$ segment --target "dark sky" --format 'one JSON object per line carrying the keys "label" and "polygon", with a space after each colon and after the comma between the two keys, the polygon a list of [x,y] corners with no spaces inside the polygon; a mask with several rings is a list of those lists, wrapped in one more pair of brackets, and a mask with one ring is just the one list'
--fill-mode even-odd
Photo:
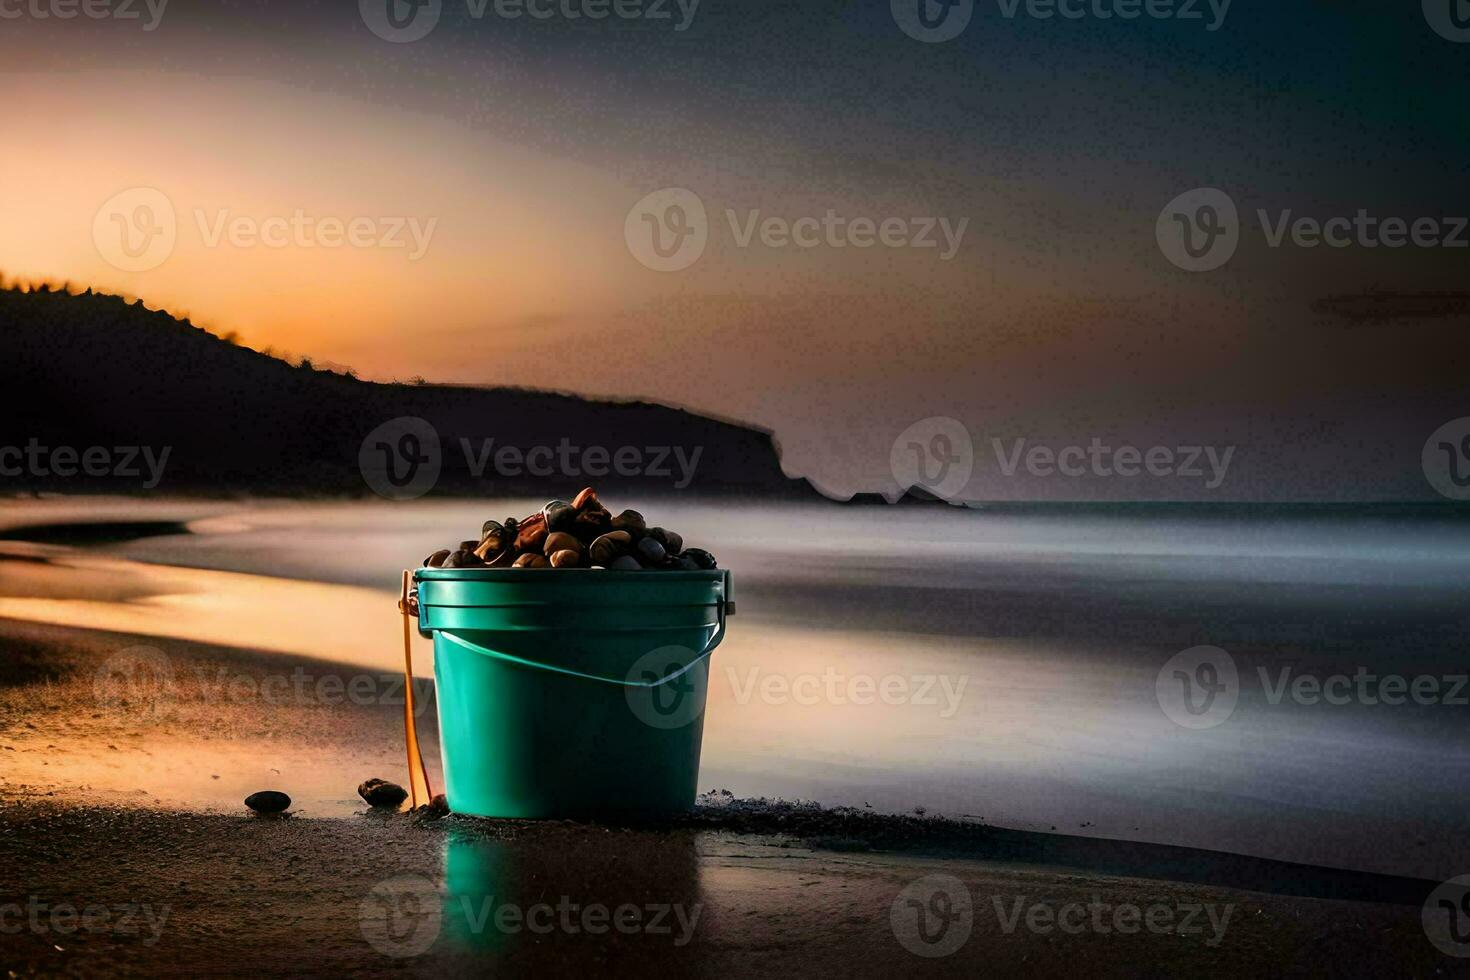
{"label": "dark sky", "polygon": [[[967,498],[1437,499],[1421,467],[1422,444],[1439,425],[1466,414],[1467,316],[1466,247],[1369,247],[1354,233],[1347,247],[1272,246],[1258,216],[1432,219],[1441,235],[1467,214],[1470,48],[1436,32],[1434,3],[1234,1],[1221,21],[1200,1],[1201,20],[1097,18],[1121,0],[1087,0],[1081,19],[1005,16],[1010,0],[976,3],[966,29],[940,44],[910,38],[887,2],[762,4],[701,0],[683,31],[674,0],[666,20],[472,17],[464,1],[446,2],[433,32],[408,44],[375,36],[357,3],[172,1],[152,31],[136,21],[38,18],[31,0],[0,22],[0,62],[16,103],[13,142],[0,166],[0,268],[13,275],[63,277],[137,295],[252,342],[353,366],[366,375],[534,385],[675,403],[772,427],[793,471],[837,492],[893,487],[890,450],[900,433],[922,418],[954,419],[977,446]],[[1211,490],[1177,478],[1004,476],[990,440],[1067,447],[1097,438],[1119,444],[1236,446],[1229,478]],[[207,215],[417,216],[436,225],[425,256],[206,244]],[[966,221],[952,258],[933,248],[741,244],[737,227],[752,214],[791,222],[833,211],[846,218]],[[178,211],[178,245],[162,265],[120,270],[94,242],[93,218],[112,196],[141,186],[162,192]],[[641,197],[664,188],[688,188],[707,209],[708,245],[688,269],[655,272],[634,255],[623,220]],[[1238,248],[1221,267],[1191,273],[1171,262],[1157,230],[1164,206],[1195,188],[1219,188],[1238,210]]]}

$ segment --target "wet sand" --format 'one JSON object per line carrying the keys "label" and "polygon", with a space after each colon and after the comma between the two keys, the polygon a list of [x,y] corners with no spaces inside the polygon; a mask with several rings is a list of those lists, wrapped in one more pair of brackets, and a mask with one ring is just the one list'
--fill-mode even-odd
{"label": "wet sand", "polygon": [[[0,620],[0,760],[0,967],[20,974],[232,975],[544,975],[549,971],[741,976],[794,970],[856,975],[1053,975],[1085,965],[1091,975],[1448,975],[1470,964],[1441,957],[1423,935],[1419,908],[1434,882],[1306,867],[1177,848],[1008,831],[981,824],[715,801],[675,826],[631,828],[378,813],[353,800],[355,783],[371,775],[402,779],[398,705],[307,698],[274,705],[251,699],[244,681],[231,698],[187,679],[224,671],[266,690],[266,679],[301,668],[312,676],[352,676],[352,667],[169,638],[145,640],[169,659],[176,682],[167,699],[125,698],[99,680],[110,660],[141,641],[130,634]],[[942,956],[916,936],[918,908],[944,910],[961,894],[971,903],[938,940],[956,947]],[[239,803],[247,791],[282,788],[298,800],[289,819],[254,818]],[[1168,918],[1161,932],[1119,933],[1115,909]],[[1103,926],[1063,932],[1047,916],[1094,908]],[[625,929],[609,928],[605,917],[627,907]]]}
{"label": "wet sand", "polygon": [[[1148,513],[1111,515],[1001,514],[908,508],[769,506],[681,499],[658,502],[658,517],[712,548],[735,573],[741,612],[712,664],[702,769],[707,783],[746,796],[803,797],[900,813],[916,807],[1023,829],[1219,850],[1309,864],[1442,880],[1466,872],[1463,844],[1470,825],[1462,788],[1470,778],[1470,729],[1452,704],[1303,704],[1271,695],[1282,669],[1319,678],[1342,674],[1463,675],[1470,564],[1470,521],[1430,515]],[[294,664],[332,660],[377,678],[399,665],[394,592],[405,556],[423,555],[478,525],[486,510],[525,513],[533,501],[390,503],[59,499],[0,502],[0,617],[273,651]],[[1166,660],[1199,643],[1225,648],[1240,668],[1241,696],[1228,720],[1212,728],[1186,731],[1162,712],[1155,683]],[[859,703],[843,689],[802,700],[795,685],[824,682],[830,673],[840,680],[896,680],[914,694],[908,701]],[[354,802],[321,788],[308,794],[313,814],[346,816]],[[417,642],[416,670],[431,674],[431,644]],[[199,776],[190,768],[185,799],[200,800]],[[791,686],[767,697],[766,682]]]}

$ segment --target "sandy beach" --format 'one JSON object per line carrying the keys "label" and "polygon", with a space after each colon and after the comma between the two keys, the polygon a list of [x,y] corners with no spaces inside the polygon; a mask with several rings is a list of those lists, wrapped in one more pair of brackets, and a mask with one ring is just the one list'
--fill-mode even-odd
{"label": "sandy beach", "polygon": [[[794,970],[857,975],[1056,975],[1084,958],[1094,975],[1332,975],[1350,964],[1356,973],[1431,975],[1456,969],[1424,939],[1419,906],[1434,882],[1327,870],[1181,849],[1020,832],[928,819],[736,805],[716,798],[679,826],[627,828],[381,813],[352,800],[359,779],[401,772],[396,706],[302,701],[264,708],[241,693],[221,702],[207,685],[176,684],[167,705],[96,697],[96,680],[108,659],[141,637],[5,621],[0,630],[8,655],[0,694],[0,907],[4,910],[0,965],[18,975],[144,975],[162,968],[190,975],[484,975],[536,975],[550,969],[744,976]],[[184,679],[203,667],[266,684],[281,668],[282,656],[150,637]],[[288,788],[295,794],[338,801],[321,816],[306,804],[285,818],[252,817],[237,801],[254,788]],[[961,901],[942,958],[904,928],[913,908],[953,909]],[[313,677],[351,676],[340,664],[292,662]]]}
{"label": "sandy beach", "polygon": [[[698,810],[657,827],[536,823],[370,810],[355,791],[370,776],[406,782],[391,562],[464,518],[461,507],[386,523],[382,509],[241,507],[230,503],[88,504],[85,512],[132,519],[84,523],[65,501],[38,506],[0,545],[0,968],[22,975],[341,975],[543,975],[549,969],[714,976],[795,972],[1054,975],[1084,962],[1095,975],[1454,975],[1466,969],[1425,937],[1424,903],[1458,865],[1457,812],[1435,804],[1435,780],[1462,766],[1461,731],[1441,714],[1324,716],[1250,703],[1242,720],[1202,734],[1174,730],[1153,701],[1152,675],[1189,621],[1248,636],[1280,657],[1313,653],[1288,617],[1253,608],[1241,585],[1261,568],[1176,564],[1163,576],[1146,548],[1104,556],[1105,543],[999,521],[980,526],[1015,569],[956,565],[948,585],[883,554],[783,553],[774,537],[728,543],[741,580],[738,630],[718,654],[729,683],[711,685]],[[1422,662],[1455,662],[1457,565],[1445,564],[1395,619],[1333,626],[1320,609],[1348,586],[1359,609],[1400,605],[1409,593],[1372,565],[1319,555],[1275,575],[1309,580],[1292,599],[1341,657],[1359,656],[1412,614],[1417,632],[1394,649]],[[788,673],[836,664],[877,674],[903,662],[974,684],[953,706],[796,704],[740,698],[740,678],[780,668]],[[415,691],[430,778],[441,785],[431,656],[419,640]],[[289,817],[255,817],[241,801],[260,789],[290,794]],[[1438,740],[1437,769],[1405,767],[1417,739]],[[1406,838],[1399,828],[1429,813],[1450,831]],[[984,582],[985,604],[963,598],[964,582]],[[1354,780],[1327,761],[1355,758]]]}

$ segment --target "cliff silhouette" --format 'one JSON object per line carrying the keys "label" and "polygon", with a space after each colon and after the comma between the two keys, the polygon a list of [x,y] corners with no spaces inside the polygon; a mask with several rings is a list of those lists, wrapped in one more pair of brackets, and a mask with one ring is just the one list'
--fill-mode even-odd
{"label": "cliff silhouette", "polygon": [[[373,382],[260,353],[162,312],[115,296],[45,287],[0,289],[0,389],[6,392],[0,447],[46,447],[146,447],[170,453],[156,491],[222,496],[238,494],[372,496],[358,459],[366,436],[395,419],[422,418],[438,432],[442,465],[432,496],[573,493],[585,483],[644,494],[675,491],[785,497],[816,496],[805,481],[786,477],[770,432],[655,404],[591,400],[536,390]],[[606,463],[608,475],[572,474],[554,454],[551,475],[502,473],[488,454],[511,447],[521,453],[564,445],[602,448],[611,456],[624,446],[640,450],[640,472]],[[7,491],[138,492],[139,481],[116,475],[58,475],[48,466],[16,465],[17,455],[0,456],[0,487]],[[576,469],[601,459],[577,455]],[[660,467],[654,465],[659,446],[669,450]]]}

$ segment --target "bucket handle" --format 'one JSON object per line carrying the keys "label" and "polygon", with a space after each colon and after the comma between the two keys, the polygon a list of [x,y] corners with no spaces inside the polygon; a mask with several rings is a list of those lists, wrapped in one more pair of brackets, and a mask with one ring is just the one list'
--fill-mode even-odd
{"label": "bucket handle", "polygon": [[718,630],[706,647],[684,667],[655,681],[644,682],[604,677],[529,660],[487,648],[447,631],[440,631],[445,638],[466,649],[486,656],[531,668],[626,687],[656,687],[678,678],[709,657],[724,639],[727,631],[727,616],[735,614],[735,603],[730,597],[731,576],[727,570],[724,576],[724,587],[717,609]]}
{"label": "bucket handle", "polygon": [[418,616],[417,596],[411,593],[412,572],[405,570],[402,574],[401,592],[398,607],[403,619],[404,679],[404,707],[405,741],[409,771],[410,803],[413,808],[432,803],[433,795],[424,764],[416,730],[414,703],[410,616],[416,620]]}

